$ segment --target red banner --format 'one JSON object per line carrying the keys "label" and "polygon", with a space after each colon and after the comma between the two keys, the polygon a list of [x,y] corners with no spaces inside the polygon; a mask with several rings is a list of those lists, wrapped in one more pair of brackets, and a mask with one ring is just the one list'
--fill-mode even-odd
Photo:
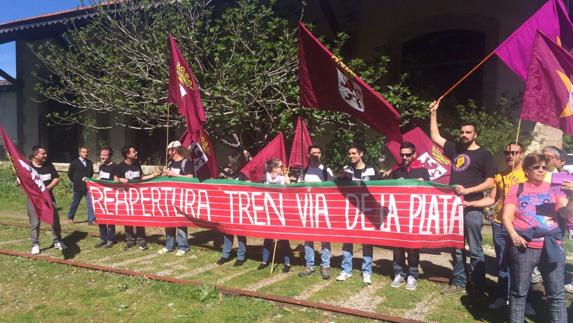
{"label": "red banner", "polygon": [[394,180],[374,181],[364,184],[350,182],[339,185],[331,182],[291,184],[287,187],[223,180],[210,180],[200,183],[196,179],[178,178],[159,178],[147,182],[127,184],[93,181],[88,181],[88,187],[98,223],[157,227],[198,226],[213,229],[230,234],[275,239],[361,243],[392,247],[421,248],[464,247],[462,198],[457,196],[450,187],[438,184],[408,180]]}

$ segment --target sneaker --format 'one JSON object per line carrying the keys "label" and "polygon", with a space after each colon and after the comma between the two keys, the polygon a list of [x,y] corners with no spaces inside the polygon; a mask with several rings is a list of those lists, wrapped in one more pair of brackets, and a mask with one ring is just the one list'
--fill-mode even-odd
{"label": "sneaker", "polygon": [[569,293],[573,293],[573,284],[570,283],[565,285],[564,284],[564,288],[565,292]]}
{"label": "sneaker", "polygon": [[125,247],[124,248],[125,252],[126,251],[130,249],[135,246],[135,243],[127,243]]}
{"label": "sneaker", "polygon": [[238,267],[242,266],[245,262],[245,260],[236,260],[236,261],[233,265],[233,267]]}
{"label": "sneaker", "polygon": [[68,219],[67,222],[69,225],[73,225],[74,224],[74,220],[72,219]]}
{"label": "sneaker", "polygon": [[494,310],[502,308],[506,306],[507,304],[507,300],[503,298],[498,297],[492,303],[488,305],[488,309]]}
{"label": "sneaker", "polygon": [[65,244],[62,242],[55,242],[54,244],[54,248],[60,250],[65,250],[67,248]]}
{"label": "sneaker", "polygon": [[31,250],[31,254],[36,255],[34,254],[39,254],[40,252],[40,248],[38,244],[34,244]]}
{"label": "sneaker", "polygon": [[100,248],[106,245],[108,243],[104,240],[100,239],[99,238],[97,243],[96,243],[94,247],[96,248]]}
{"label": "sneaker", "polygon": [[226,258],[222,257],[215,263],[218,265],[222,265],[230,261],[230,258]]}
{"label": "sneaker", "polygon": [[535,316],[536,314],[536,312],[532,306],[531,303],[527,302],[526,303],[524,313],[525,315],[530,316]]}
{"label": "sneaker", "polygon": [[328,280],[330,277],[330,268],[328,267],[322,267],[321,270],[321,275],[324,280]]}
{"label": "sneaker", "polygon": [[417,284],[417,280],[413,276],[409,275],[406,282],[406,287],[405,285],[406,290],[408,290],[412,291],[416,290]]}
{"label": "sneaker", "polygon": [[352,275],[351,273],[347,273],[343,271],[343,272],[340,273],[336,279],[336,281],[344,281],[352,277]]}
{"label": "sneaker", "polygon": [[315,272],[315,269],[312,267],[306,267],[303,271],[299,272],[298,275],[300,277],[304,277],[310,275]]}
{"label": "sneaker", "polygon": [[171,251],[164,247],[158,251],[158,254],[161,255],[165,255],[170,252],[171,252]]}
{"label": "sneaker", "polygon": [[442,290],[442,294],[445,295],[453,295],[465,292],[465,287],[458,286],[454,284],[450,284],[452,285],[449,285]]}
{"label": "sneaker", "polygon": [[107,242],[104,247],[105,248],[110,249],[108,248],[113,248],[111,247],[115,244],[114,243],[113,241],[107,241]]}
{"label": "sneaker", "polygon": [[391,283],[391,287],[393,288],[397,288],[401,286],[401,285],[405,283],[405,281],[402,275],[398,274],[399,275],[396,275]]}
{"label": "sneaker", "polygon": [[185,255],[188,251],[179,249],[176,253],[175,256],[180,257]]}
{"label": "sneaker", "polygon": [[363,283],[369,285],[371,285],[372,284],[371,275],[367,274],[363,274],[362,279],[363,279]]}
{"label": "sneaker", "polygon": [[257,270],[261,270],[268,267],[269,265],[266,263],[260,263],[258,267],[257,266]]}
{"label": "sneaker", "polygon": [[291,266],[289,265],[285,265],[283,268],[282,272],[285,273],[286,273],[290,272]]}
{"label": "sneaker", "polygon": [[139,249],[142,250],[147,250],[148,248],[148,247],[147,243],[143,243],[139,245]]}

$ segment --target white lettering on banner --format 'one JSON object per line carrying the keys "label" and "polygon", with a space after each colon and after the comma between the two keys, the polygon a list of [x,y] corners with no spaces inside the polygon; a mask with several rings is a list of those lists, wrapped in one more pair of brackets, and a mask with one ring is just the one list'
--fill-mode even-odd
{"label": "white lettering on banner", "polygon": [[[93,208],[102,216],[184,217],[211,221],[212,213],[220,217],[229,217],[221,223],[286,227],[285,206],[290,213],[289,227],[374,231],[428,235],[463,235],[463,213],[462,198],[451,194],[430,194],[376,193],[376,198],[370,192],[341,192],[340,197],[329,200],[331,193],[313,192],[291,193],[284,197],[285,192],[263,191],[243,191],[233,190],[221,191],[180,187],[162,187],[158,186],[140,187],[130,185],[110,187],[102,186],[90,187]],[[211,204],[210,193],[215,196],[216,204]],[[329,210],[329,202],[333,204]],[[228,202],[227,206],[220,207]]]}

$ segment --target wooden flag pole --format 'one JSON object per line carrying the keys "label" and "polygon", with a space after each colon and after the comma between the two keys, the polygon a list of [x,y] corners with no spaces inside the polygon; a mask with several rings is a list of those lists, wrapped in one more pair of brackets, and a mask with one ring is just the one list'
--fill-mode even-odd
{"label": "wooden flag pole", "polygon": [[[517,130],[516,136],[515,143],[518,143],[519,136],[520,130],[522,120],[523,119],[519,118]],[[512,173],[515,169],[515,159],[513,159],[512,166]]]}
{"label": "wooden flag pole", "polygon": [[274,270],[274,265],[276,252],[277,244],[277,240],[274,240],[274,245],[272,259],[270,271],[271,273],[272,274]]}
{"label": "wooden flag pole", "polygon": [[449,88],[445,93],[441,95],[437,101],[440,101],[451,92],[460,84],[464,81],[472,74],[482,65],[490,58],[495,54],[495,50],[494,50],[490,53],[484,58],[474,67],[460,79]]}
{"label": "wooden flag pole", "polygon": [[169,144],[169,136],[170,118],[170,107],[168,102],[167,105],[167,114],[166,133],[166,149],[165,153],[166,155],[165,166],[167,169],[168,162],[168,158],[169,158],[168,154],[168,150],[167,148]]}

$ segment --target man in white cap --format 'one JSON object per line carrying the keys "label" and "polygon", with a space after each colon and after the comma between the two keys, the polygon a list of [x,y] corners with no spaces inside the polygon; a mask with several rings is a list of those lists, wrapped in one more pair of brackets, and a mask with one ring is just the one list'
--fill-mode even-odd
{"label": "man in white cap", "polygon": [[[193,177],[193,164],[187,157],[189,154],[188,150],[178,141],[173,141],[168,144],[167,148],[169,160],[167,168],[164,172],[164,176],[175,177]],[[178,249],[175,256],[182,256],[189,251],[187,227],[171,227],[165,228],[166,236],[166,242],[165,247],[158,252],[161,256],[174,251],[175,243],[177,243]]]}

